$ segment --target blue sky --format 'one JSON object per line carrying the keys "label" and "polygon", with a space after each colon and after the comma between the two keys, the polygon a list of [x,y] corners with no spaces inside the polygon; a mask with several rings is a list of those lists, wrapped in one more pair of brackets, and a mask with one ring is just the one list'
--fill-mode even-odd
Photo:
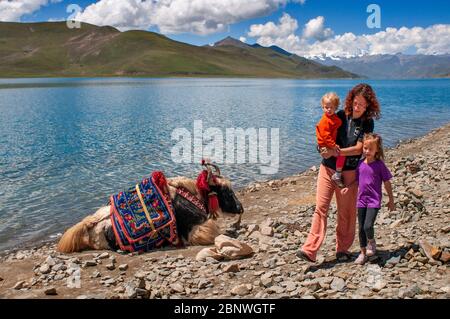
{"label": "blue sky", "polygon": [[[251,12],[248,18],[236,17],[227,18],[222,21],[216,16],[212,22],[225,23],[225,28],[219,28],[214,32],[196,32],[188,28],[172,32],[174,20],[170,26],[152,25],[148,27],[141,27],[149,30],[163,33],[172,39],[197,45],[202,45],[215,42],[227,36],[231,36],[237,38],[244,37],[249,44],[257,42],[264,45],[275,44],[292,51],[298,51],[300,46],[306,43],[311,44],[319,38],[306,38],[302,34],[306,23],[321,16],[323,20],[318,22],[319,32],[329,29],[332,35],[321,38],[319,42],[347,33],[351,33],[356,36],[364,35],[374,35],[390,27],[398,29],[404,27],[411,29],[415,27],[421,27],[425,29],[435,25],[442,24],[449,26],[450,20],[450,1],[446,0],[413,1],[393,0],[343,0],[339,1],[319,0],[306,0],[303,4],[290,0],[284,0],[287,4],[276,7],[255,17]],[[69,4],[75,3],[84,9],[98,2],[119,1],[119,0],[64,0],[57,3],[51,3],[59,0],[27,0],[39,2],[49,2],[32,13],[23,15],[18,19],[24,22],[47,21],[51,19],[62,19],[70,16],[65,10]],[[297,37],[295,45],[291,40],[288,44],[286,35],[280,38],[280,34],[274,33],[269,36],[261,36],[268,27],[267,23],[272,22],[276,25],[282,25],[280,18],[286,13],[289,17],[289,23],[298,23],[298,28],[292,28],[292,35]],[[366,11],[367,6],[372,3],[378,4],[381,9],[381,28],[367,28],[366,21],[369,15]],[[417,48],[408,44],[403,45],[401,49],[407,53],[422,52],[431,52],[429,43]],[[94,17],[87,21],[97,24],[115,20],[102,20],[103,16],[108,16],[109,12],[99,10]],[[438,31],[429,29],[423,32],[422,38],[428,37],[428,32],[432,33],[438,40],[447,34],[447,29]],[[327,50],[333,47],[334,43],[319,43],[309,51]],[[125,12],[116,7],[110,9],[111,15],[124,14],[123,21],[133,21],[132,16],[128,19]],[[249,35],[252,25],[261,25],[260,31]],[[357,48],[360,52],[370,51],[378,52],[380,49],[371,48]],[[438,48],[433,48],[434,52],[440,53],[447,44],[440,44]],[[275,3],[280,0],[260,0],[260,3]],[[352,40],[337,39],[341,46]],[[235,16],[239,16],[244,8],[236,8]],[[176,10],[175,6],[174,12],[170,12],[169,17],[175,16]],[[152,21],[156,20],[161,17],[151,17]],[[187,21],[190,17],[183,17],[183,21]],[[0,7],[0,20],[2,20],[2,13]],[[339,49],[335,54],[343,54]],[[176,3],[184,0],[171,0]],[[201,0],[200,2],[208,3],[208,0]],[[249,2],[242,0],[241,5]],[[126,0],[132,3],[138,0]],[[134,23],[130,28],[137,28]],[[253,0],[256,4],[259,0]],[[390,41],[387,37],[384,41]],[[19,2],[23,0],[12,0]]]}

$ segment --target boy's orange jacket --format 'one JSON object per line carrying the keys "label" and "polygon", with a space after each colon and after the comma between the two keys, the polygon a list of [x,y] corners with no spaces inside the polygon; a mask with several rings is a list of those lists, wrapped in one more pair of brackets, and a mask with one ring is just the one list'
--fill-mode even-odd
{"label": "boy's orange jacket", "polygon": [[338,128],[342,125],[342,120],[335,114],[328,116],[325,112],[316,127],[316,133],[318,145],[321,147],[326,147],[331,148],[335,147]]}

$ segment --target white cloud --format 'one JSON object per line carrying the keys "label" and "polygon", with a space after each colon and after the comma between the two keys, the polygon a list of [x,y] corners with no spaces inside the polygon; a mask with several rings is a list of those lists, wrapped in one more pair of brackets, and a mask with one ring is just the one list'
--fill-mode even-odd
{"label": "white cloud", "polygon": [[245,20],[268,15],[289,3],[304,3],[304,0],[192,0],[155,0],[151,1],[133,0],[101,0],[85,8],[85,10],[77,15],[74,19],[98,25],[111,25],[123,30],[135,28],[140,29],[147,29],[152,26],[157,26],[162,33],[168,34],[188,32],[199,34],[209,34],[217,32],[226,31],[229,25]]}
{"label": "white cloud", "polygon": [[257,43],[263,46],[268,46],[275,45],[279,46],[283,48],[291,48],[300,46],[303,41],[299,36],[295,35],[295,32],[298,28],[298,24],[297,20],[292,18],[289,14],[284,13],[282,17],[279,20],[279,25],[271,22],[264,24],[251,25],[249,33],[248,31],[248,36],[252,37],[257,38]]}
{"label": "white cloud", "polygon": [[420,54],[443,54],[450,53],[450,24],[439,24],[424,28],[420,27],[406,28],[387,28],[383,31],[373,34],[356,35],[352,33],[348,33],[332,36],[333,30],[324,27],[325,19],[320,16],[306,23],[302,35],[295,34],[298,28],[298,21],[285,13],[277,25],[271,21],[263,25],[251,25],[248,35],[257,39],[257,43],[264,46],[276,45],[290,52],[307,57],[346,57],[380,54],[393,54],[410,51],[411,49]]}
{"label": "white cloud", "polygon": [[41,7],[46,5],[50,3],[55,3],[63,1],[61,0],[0,0],[0,21],[13,22],[20,21],[20,18],[24,15],[33,13],[40,9]]}
{"label": "white cloud", "polygon": [[318,16],[317,18],[313,19],[310,20],[305,26],[303,33],[303,37],[308,39],[309,38],[313,38],[319,41],[322,41],[329,38],[333,35],[334,32],[329,28],[324,28],[324,22],[325,20],[323,16]]}
{"label": "white cloud", "polygon": [[279,20],[279,24],[277,25],[272,22],[269,22],[265,24],[259,24],[250,26],[250,32],[247,34],[252,37],[262,37],[279,38],[283,38],[288,36],[295,32],[298,28],[297,20],[293,19],[289,14],[284,13],[282,17]]}
{"label": "white cloud", "polygon": [[246,37],[241,36],[239,39],[241,42],[246,43],[247,40]]}

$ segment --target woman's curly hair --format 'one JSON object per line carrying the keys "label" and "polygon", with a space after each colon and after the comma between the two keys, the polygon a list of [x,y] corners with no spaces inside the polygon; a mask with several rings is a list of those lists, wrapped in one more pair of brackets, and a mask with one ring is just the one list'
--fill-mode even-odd
{"label": "woman's curly hair", "polygon": [[367,109],[363,115],[363,119],[373,119],[371,118],[379,119],[381,116],[381,111],[380,106],[374,91],[370,85],[365,83],[362,83],[355,86],[348,94],[346,98],[345,103],[344,111],[347,116],[351,116],[353,112],[353,102],[355,97],[360,95],[364,97],[367,103]]}

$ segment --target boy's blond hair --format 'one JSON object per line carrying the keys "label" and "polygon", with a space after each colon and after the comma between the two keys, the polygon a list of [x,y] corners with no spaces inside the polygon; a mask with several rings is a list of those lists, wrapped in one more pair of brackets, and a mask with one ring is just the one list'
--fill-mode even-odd
{"label": "boy's blond hair", "polygon": [[322,106],[328,101],[332,103],[335,107],[337,109],[340,104],[340,99],[338,95],[334,92],[328,92],[322,97],[321,102]]}

